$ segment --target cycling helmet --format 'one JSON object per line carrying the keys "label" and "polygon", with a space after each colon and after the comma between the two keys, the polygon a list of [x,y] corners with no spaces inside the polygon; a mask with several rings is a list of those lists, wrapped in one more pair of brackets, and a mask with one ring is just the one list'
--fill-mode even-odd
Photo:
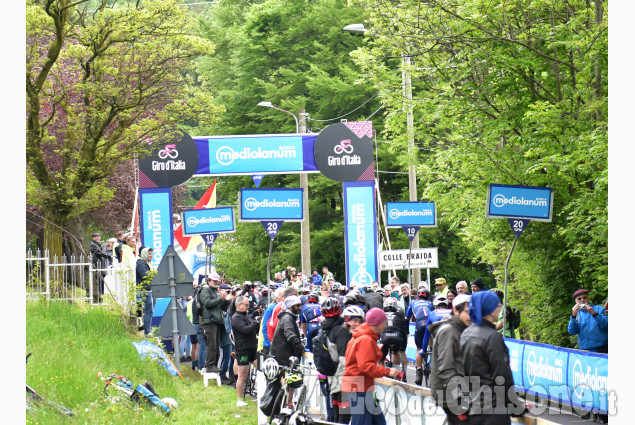
{"label": "cycling helmet", "polygon": [[332,286],[332,290],[336,290],[339,291],[341,286],[341,283],[339,282],[334,282]]}
{"label": "cycling helmet", "polygon": [[321,312],[322,316],[327,317],[333,317],[341,315],[341,307],[340,303],[338,299],[334,297],[328,297],[321,305]]}
{"label": "cycling helmet", "polygon": [[342,315],[346,318],[359,318],[363,320],[365,316],[364,312],[362,308],[356,305],[353,305],[346,307]]}
{"label": "cycling helmet", "polygon": [[421,288],[420,287],[417,294],[420,299],[427,299],[429,295],[429,291],[427,289]]}
{"label": "cycling helmet", "polygon": [[434,299],[433,304],[435,308],[440,305],[443,304],[447,306],[449,306],[449,302],[446,297],[445,297],[441,295],[437,295]]}
{"label": "cycling helmet", "polygon": [[261,295],[267,295],[268,293],[268,288],[266,287],[262,287],[260,291]]}
{"label": "cycling helmet", "polygon": [[269,357],[264,361],[262,365],[262,369],[263,373],[267,379],[271,381],[271,380],[275,379],[278,375],[279,370],[279,366],[277,362],[274,357]]}
{"label": "cycling helmet", "polygon": [[310,292],[309,288],[307,287],[304,287],[300,288],[300,293],[303,294],[309,294]]}
{"label": "cycling helmet", "polygon": [[383,306],[384,311],[395,311],[397,307],[397,301],[394,297],[390,296],[384,299]]}
{"label": "cycling helmet", "polygon": [[348,292],[348,288],[346,286],[342,285],[341,284],[339,291],[341,296],[342,295],[343,295],[347,293]]}
{"label": "cycling helmet", "polygon": [[298,388],[302,386],[303,382],[303,377],[302,373],[296,372],[294,372],[289,374],[286,378],[287,383],[289,387],[296,388]]}
{"label": "cycling helmet", "polygon": [[312,293],[307,296],[307,302],[312,303],[318,303],[319,301],[319,297],[317,294],[313,293]]}

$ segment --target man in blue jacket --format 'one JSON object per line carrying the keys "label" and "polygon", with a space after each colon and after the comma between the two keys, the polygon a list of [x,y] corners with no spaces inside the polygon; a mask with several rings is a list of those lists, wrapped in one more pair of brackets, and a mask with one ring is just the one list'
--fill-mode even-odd
{"label": "man in blue jacket", "polygon": [[568,333],[571,335],[578,335],[578,345],[581,350],[603,353],[608,353],[608,312],[602,307],[590,303],[587,289],[579,289],[573,295],[576,304],[574,305],[568,326]]}

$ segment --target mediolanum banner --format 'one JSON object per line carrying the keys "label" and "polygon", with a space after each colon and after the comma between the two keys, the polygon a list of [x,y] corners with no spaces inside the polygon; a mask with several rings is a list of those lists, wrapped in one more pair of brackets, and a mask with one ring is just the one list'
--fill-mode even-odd
{"label": "mediolanum banner", "polygon": [[552,220],[553,203],[553,192],[551,188],[547,187],[540,187],[509,185],[495,184],[490,184],[488,189],[486,217],[491,218],[521,218],[549,222]]}
{"label": "mediolanum banner", "polygon": [[349,289],[354,282],[360,285],[371,284],[378,279],[377,260],[377,240],[374,181],[366,181],[362,182],[343,182],[345,213],[344,217],[345,229],[345,247],[347,285]]}
{"label": "mediolanum banner", "polygon": [[272,220],[295,221],[303,221],[303,188],[272,188],[250,189],[242,188],[240,191],[239,201],[240,205],[240,221],[268,221]]}
{"label": "mediolanum banner", "polygon": [[155,268],[159,265],[168,246],[172,245],[172,188],[156,188],[154,189],[139,189],[140,203],[141,237],[142,245],[153,248],[153,252],[152,263]]}
{"label": "mediolanum banner", "polygon": [[256,135],[252,136],[196,137],[195,141],[199,154],[199,162],[195,175],[241,175],[276,174],[310,172],[319,172],[315,163],[313,155],[313,148],[317,135]]}

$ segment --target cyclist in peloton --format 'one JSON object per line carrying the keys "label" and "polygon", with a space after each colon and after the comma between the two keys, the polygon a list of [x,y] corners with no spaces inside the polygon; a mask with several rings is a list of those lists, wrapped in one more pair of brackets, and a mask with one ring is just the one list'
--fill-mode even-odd
{"label": "cyclist in peloton", "polygon": [[421,350],[426,327],[426,323],[428,318],[429,313],[433,310],[433,303],[429,299],[430,294],[428,288],[422,285],[418,288],[417,299],[411,302],[405,316],[408,320],[412,319],[416,322],[415,329],[415,334],[414,338],[417,350],[416,359],[415,357],[416,372],[415,385],[421,385],[423,377],[423,364]]}
{"label": "cyclist in peloton", "polygon": [[430,335],[429,326],[433,323],[437,322],[448,316],[452,315],[452,309],[449,302],[446,297],[441,295],[437,295],[434,299],[433,303],[435,310],[430,312],[426,325],[426,327],[422,344],[422,349],[427,350],[430,339]]}
{"label": "cyclist in peloton", "polygon": [[[392,361],[395,365],[402,363],[403,371],[406,371],[407,362],[406,351],[408,332],[408,323],[403,312],[399,307],[395,298],[391,296],[384,298],[383,307],[387,317],[387,322],[386,327],[380,337],[380,341],[383,345],[381,349],[385,359],[390,347],[393,350]],[[404,373],[403,381],[406,382],[406,377]]]}
{"label": "cyclist in peloton", "polygon": [[319,302],[319,294],[315,292],[308,295],[306,304],[302,306],[300,314],[301,329],[304,335],[306,335],[306,345],[305,350],[311,352],[312,350],[312,340],[319,330],[321,326],[321,323],[324,318],[321,313],[321,308]]}

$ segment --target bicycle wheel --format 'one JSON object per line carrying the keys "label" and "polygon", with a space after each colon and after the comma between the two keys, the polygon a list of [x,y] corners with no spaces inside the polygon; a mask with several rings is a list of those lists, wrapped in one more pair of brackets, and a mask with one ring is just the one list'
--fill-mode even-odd
{"label": "bicycle wheel", "polygon": [[286,388],[282,388],[278,393],[274,402],[270,418],[270,422],[268,423],[272,423],[273,419],[278,417],[280,412],[281,408],[284,404],[286,402],[287,390]]}

